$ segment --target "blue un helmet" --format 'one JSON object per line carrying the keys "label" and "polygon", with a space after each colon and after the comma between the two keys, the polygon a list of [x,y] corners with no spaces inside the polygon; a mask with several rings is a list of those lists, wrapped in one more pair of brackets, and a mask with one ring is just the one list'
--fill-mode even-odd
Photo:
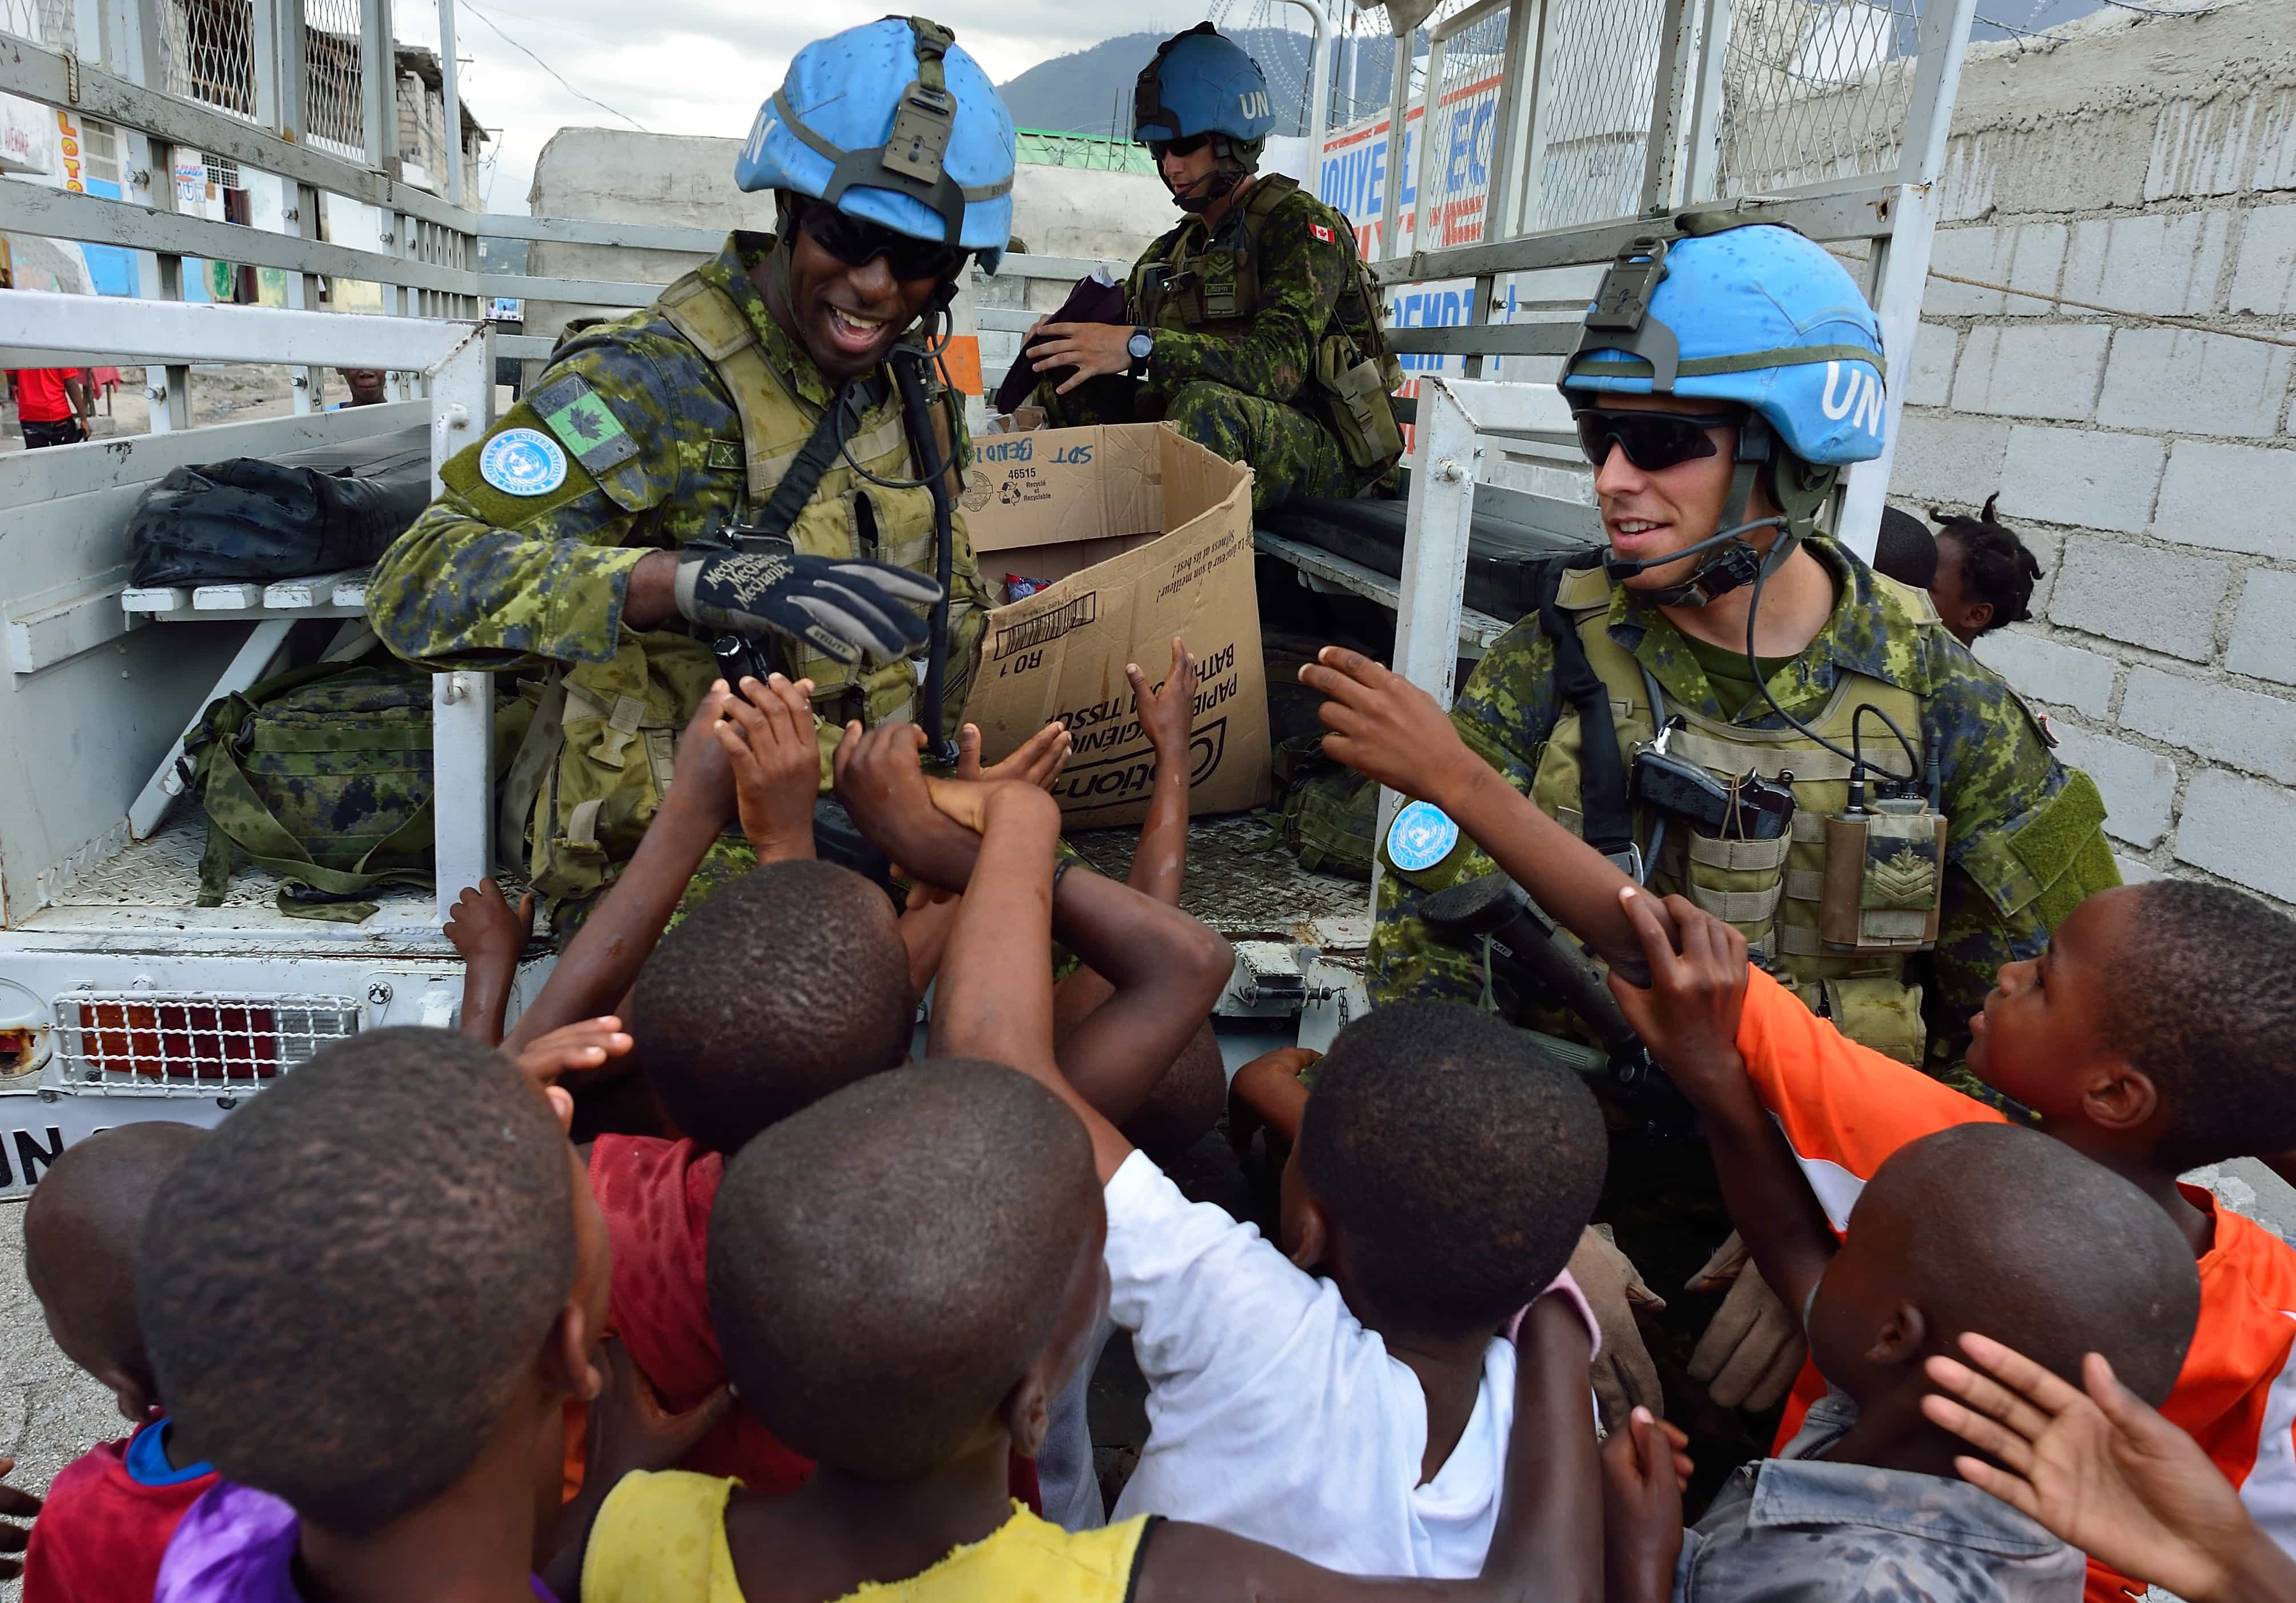
{"label": "blue un helmet", "polygon": [[994,273],[1010,237],[1016,142],[1010,113],[982,69],[944,27],[925,19],[889,17],[813,42],[797,53],[780,88],[762,107],[737,159],[736,184],[744,192],[772,190],[823,200],[847,214],[911,236],[977,252],[984,270]]}
{"label": "blue un helmet", "polygon": [[[1845,267],[1821,246],[1784,225],[1715,220],[1691,214],[1677,220],[1676,234],[1639,238],[1623,250],[1607,273],[1558,383],[1577,413],[1598,412],[1604,394],[1667,395],[1735,403],[1743,407],[1732,491],[1719,533],[1692,549],[1713,552],[1687,582],[1649,595],[1660,605],[1700,605],[1774,567],[1812,528],[1843,466],[1881,455],[1885,419],[1884,357],[1876,316]],[[1748,495],[1760,475],[1783,514],[1783,533],[1764,563],[1745,539]],[[1677,552],[1652,562],[1610,562],[1613,581],[1689,553]],[[1581,437],[1608,449],[1599,424],[1582,417]]]}
{"label": "blue un helmet", "polygon": [[1206,21],[1166,41],[1136,80],[1133,116],[1135,140],[1152,147],[1210,138],[1221,167],[1207,192],[1177,199],[1185,209],[1200,210],[1233,190],[1244,176],[1255,171],[1275,120],[1267,78],[1250,55]]}

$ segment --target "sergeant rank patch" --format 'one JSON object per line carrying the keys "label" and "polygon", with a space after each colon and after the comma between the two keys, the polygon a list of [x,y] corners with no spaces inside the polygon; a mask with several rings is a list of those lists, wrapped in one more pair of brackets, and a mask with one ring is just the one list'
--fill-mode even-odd
{"label": "sergeant rank patch", "polygon": [[538,430],[523,427],[507,429],[490,438],[480,450],[479,474],[488,485],[507,495],[526,497],[545,495],[564,483],[568,473],[568,458],[557,443]]}
{"label": "sergeant rank patch", "polygon": [[1399,870],[1415,871],[1432,867],[1447,856],[1459,840],[1460,828],[1440,809],[1425,801],[1418,799],[1399,809],[1391,822],[1386,842],[1390,858]]}
{"label": "sergeant rank patch", "polygon": [[588,473],[596,478],[639,454],[637,446],[610,406],[578,373],[569,372],[554,379],[528,398],[530,408]]}

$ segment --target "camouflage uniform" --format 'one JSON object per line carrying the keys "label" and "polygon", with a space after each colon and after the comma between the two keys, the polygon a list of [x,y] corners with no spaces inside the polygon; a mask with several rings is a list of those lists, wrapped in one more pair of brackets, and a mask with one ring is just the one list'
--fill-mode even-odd
{"label": "camouflage uniform", "polygon": [[[1133,268],[1128,287],[1128,315],[1156,331],[1144,382],[1122,375],[1095,378],[1063,397],[1043,383],[1033,397],[1055,427],[1166,421],[1224,458],[1253,467],[1255,510],[1295,494],[1350,497],[1384,480],[1393,470],[1393,460],[1367,468],[1354,467],[1331,423],[1328,401],[1316,378],[1316,357],[1357,271],[1355,237],[1349,222],[1283,176],[1259,178],[1213,233],[1193,214],[1150,246]],[[1210,307],[1199,321],[1182,298],[1158,288],[1167,275],[1199,277]],[[1255,197],[1263,200],[1258,225],[1259,259],[1240,274],[1235,262],[1251,253],[1246,208]]]}
{"label": "camouflage uniform", "polygon": [[[1942,914],[1928,984],[1929,1070],[1966,1088],[1980,1089],[1956,1066],[1967,1047],[1968,1022],[2003,963],[2038,955],[2052,930],[2090,891],[2119,881],[2101,830],[2103,807],[2088,778],[2057,763],[2020,699],[1939,626],[1923,626],[1909,609],[1903,593],[1831,541],[1805,542],[1833,577],[1840,592],[1831,619],[1800,653],[1769,678],[1779,703],[1807,723],[1816,719],[1845,675],[1857,674],[1918,697],[1922,726],[1908,738],[1935,745],[1942,811],[1949,821]],[[1554,648],[1534,615],[1501,637],[1475,669],[1455,705],[1452,719],[1466,742],[1527,794],[1566,709],[1554,684]],[[1480,960],[1432,936],[1414,913],[1426,894],[1496,870],[1490,859],[1464,839],[1444,861],[1420,873],[1398,872],[1386,858],[1370,961],[1374,1001],[1435,994],[1474,1002],[1483,988]],[[1622,587],[1611,592],[1605,633],[1655,677],[1670,700],[1710,720],[1755,731],[1785,726],[1759,698],[1730,718],[1678,631],[1660,613]],[[1653,887],[1669,893],[1682,887],[1654,871]]]}
{"label": "camouflage uniform", "polygon": [[[676,322],[701,298],[726,311],[741,344],[762,356],[771,400],[798,436],[835,399],[835,388],[771,316],[749,273],[775,249],[771,235],[735,233],[718,255],[645,310],[588,329],[562,346],[529,394],[486,438],[519,427],[553,434],[567,450],[565,481],[538,496],[510,495],[480,477],[479,443],[443,469],[444,492],[381,559],[366,592],[371,625],[398,656],[435,670],[545,668],[568,686],[559,765],[542,781],[530,826],[536,882],[560,909],[586,902],[620,871],[658,806],[675,740],[718,670],[709,645],[678,623],[642,634],[621,621],[630,572],[650,551],[675,549],[753,516],[788,463],[759,457],[776,443],[745,438],[742,396]],[[831,463],[791,533],[812,554],[882,559],[931,575],[935,558],[928,491],[886,489],[861,478],[841,456]],[[824,787],[837,732],[850,716],[878,723],[913,716],[916,679],[910,664],[842,666],[811,655],[793,659],[776,643],[784,667],[814,678]],[[962,707],[987,597],[959,510],[955,512],[945,708],[952,720]],[[915,476],[894,397],[859,419],[850,456],[886,479]],[[578,763],[590,765],[588,814],[565,779]],[[711,863],[736,871],[747,848],[728,838]],[[959,408],[953,446],[958,464],[970,454]],[[505,833],[529,821],[504,819]]]}

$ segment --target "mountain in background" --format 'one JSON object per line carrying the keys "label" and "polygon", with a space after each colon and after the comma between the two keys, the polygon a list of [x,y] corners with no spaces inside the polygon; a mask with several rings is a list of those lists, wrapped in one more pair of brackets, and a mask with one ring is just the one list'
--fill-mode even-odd
{"label": "mountain in background", "polygon": [[[1144,31],[1121,35],[1078,52],[1042,62],[999,86],[1017,127],[1128,138],[1131,92],[1139,73],[1169,34]],[[1297,135],[1305,133],[1305,85],[1311,44],[1309,36],[1276,28],[1235,29],[1229,34],[1252,55],[1267,75],[1277,115],[1276,134]]]}

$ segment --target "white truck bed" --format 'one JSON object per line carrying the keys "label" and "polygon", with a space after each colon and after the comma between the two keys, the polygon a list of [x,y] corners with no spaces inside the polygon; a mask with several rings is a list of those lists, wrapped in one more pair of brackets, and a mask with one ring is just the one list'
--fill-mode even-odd
{"label": "white truck bed", "polygon": [[[1367,884],[1305,869],[1282,846],[1272,843],[1270,822],[1258,814],[1237,814],[1193,820],[1181,907],[1234,942],[1258,941],[1315,946],[1333,956],[1359,955],[1370,934],[1370,888]],[[1125,828],[1074,832],[1068,838],[1079,855],[1102,872],[1121,879],[1129,871],[1138,831]]]}
{"label": "white truck bed", "polygon": [[438,928],[431,893],[415,887],[379,887],[369,898],[379,911],[356,925],[286,917],[276,909],[277,879],[241,861],[218,907],[198,907],[199,864],[208,837],[207,815],[195,801],[184,800],[155,837],[130,844],[55,893],[54,900],[23,921],[13,933],[85,936],[132,945],[141,938],[188,937],[207,945],[239,939],[264,941],[268,950],[309,946],[332,950],[348,941],[368,950],[435,955],[447,950]]}

